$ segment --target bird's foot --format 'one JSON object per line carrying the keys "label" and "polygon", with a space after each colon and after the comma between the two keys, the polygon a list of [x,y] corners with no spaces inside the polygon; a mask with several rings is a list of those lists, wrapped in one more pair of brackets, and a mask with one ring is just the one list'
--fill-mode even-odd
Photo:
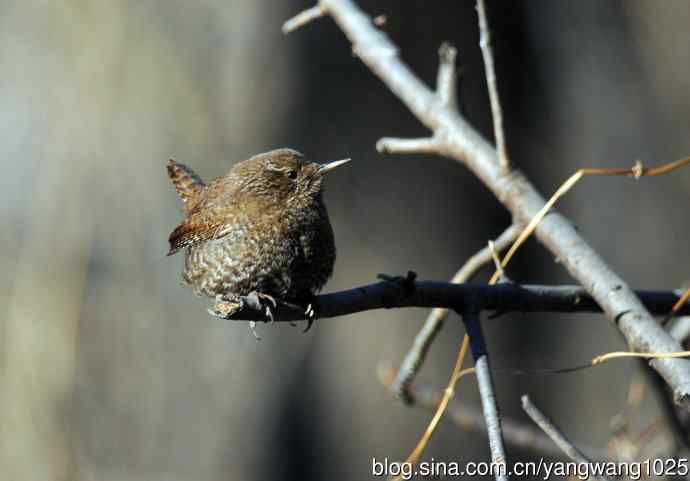
{"label": "bird's foot", "polygon": [[311,328],[318,315],[317,308],[318,310],[318,303],[315,295],[311,294],[306,300],[306,307],[304,313],[307,320],[307,326],[303,331],[304,333],[308,332]]}
{"label": "bird's foot", "polygon": [[[310,330],[314,322],[318,316],[318,304],[316,296],[312,294],[284,303],[286,306],[292,309],[302,309],[305,317],[308,323],[306,328],[302,331],[305,333]],[[289,321],[290,326],[297,327],[297,323],[294,321]]]}
{"label": "bird's foot", "polygon": [[[270,306],[276,307],[277,303],[272,296],[265,294],[256,292],[252,292],[248,296],[227,298],[225,295],[220,294],[216,296],[214,306],[207,309],[212,316],[224,319],[230,319],[232,316],[246,307],[249,307],[255,310],[260,310],[265,308],[265,313],[267,321],[273,323],[273,312]],[[254,337],[257,341],[261,339],[256,330],[256,321],[249,321],[249,327]],[[265,306],[264,301],[268,301]]]}
{"label": "bird's foot", "polygon": [[212,307],[207,309],[210,315],[224,319],[229,319],[234,314],[243,308],[243,304],[241,298],[233,299],[229,299],[220,294],[215,297],[215,303]]}
{"label": "bird's foot", "polygon": [[273,323],[274,319],[273,310],[277,308],[278,304],[275,298],[268,294],[262,293],[257,291],[253,291],[247,296],[245,298],[253,308],[262,309],[263,307],[266,318],[266,322]]}

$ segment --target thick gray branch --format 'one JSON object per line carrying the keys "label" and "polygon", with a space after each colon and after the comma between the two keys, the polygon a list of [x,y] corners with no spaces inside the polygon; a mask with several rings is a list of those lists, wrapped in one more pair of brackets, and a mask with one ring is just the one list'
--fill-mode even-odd
{"label": "thick gray branch", "polygon": [[[515,169],[505,174],[501,169],[495,149],[453,109],[449,109],[399,58],[395,46],[384,33],[376,29],[365,14],[351,0],[320,0],[323,6],[353,44],[353,50],[359,57],[400,99],[422,123],[438,135],[443,143],[442,153],[463,163],[475,173],[478,177],[512,213],[519,222],[528,223],[545,204],[545,200],[523,174]],[[672,352],[681,350],[681,345],[657,324],[634,293],[619,276],[614,273],[597,253],[575,230],[568,220],[560,214],[554,213],[542,219],[534,234],[562,263],[568,270],[590,293],[620,330],[631,348],[637,351]],[[650,363],[672,388],[675,401],[686,405],[690,399],[690,362],[682,359],[657,359]]]}

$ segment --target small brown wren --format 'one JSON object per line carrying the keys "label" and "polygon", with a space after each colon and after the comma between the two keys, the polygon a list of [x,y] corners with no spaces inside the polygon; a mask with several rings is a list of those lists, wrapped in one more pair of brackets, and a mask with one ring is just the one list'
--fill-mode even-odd
{"label": "small brown wren", "polygon": [[207,184],[189,168],[170,159],[167,166],[168,175],[184,205],[185,218],[169,236],[169,256],[185,248],[185,262],[182,276],[186,284],[199,296],[215,297],[217,302],[227,301],[236,302],[242,297],[251,295],[270,300],[275,308],[276,300],[304,305],[308,305],[332,274],[335,258],[334,236],[322,194],[324,175],[348,161],[347,159],[321,164],[306,161],[301,153],[291,149],[283,148],[256,155],[234,165],[227,175],[214,179]]}

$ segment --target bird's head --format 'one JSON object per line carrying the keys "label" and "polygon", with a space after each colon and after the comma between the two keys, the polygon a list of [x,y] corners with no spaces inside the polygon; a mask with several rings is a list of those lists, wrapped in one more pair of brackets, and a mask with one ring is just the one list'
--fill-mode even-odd
{"label": "bird's head", "polygon": [[337,167],[346,163],[351,159],[345,159],[322,164],[307,161],[300,152],[287,148],[283,148],[259,154],[236,165],[229,174],[240,184],[241,190],[249,194],[264,197],[285,206],[295,208],[305,207],[319,200],[325,175]]}

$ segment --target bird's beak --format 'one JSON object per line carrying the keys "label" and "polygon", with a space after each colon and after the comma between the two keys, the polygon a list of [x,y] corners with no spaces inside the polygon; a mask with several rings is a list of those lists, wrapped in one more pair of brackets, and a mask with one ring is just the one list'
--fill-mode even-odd
{"label": "bird's beak", "polygon": [[344,164],[348,163],[351,159],[347,158],[349,159],[344,159],[330,162],[325,164],[322,164],[317,172],[322,175],[324,175],[328,173],[334,169]]}

